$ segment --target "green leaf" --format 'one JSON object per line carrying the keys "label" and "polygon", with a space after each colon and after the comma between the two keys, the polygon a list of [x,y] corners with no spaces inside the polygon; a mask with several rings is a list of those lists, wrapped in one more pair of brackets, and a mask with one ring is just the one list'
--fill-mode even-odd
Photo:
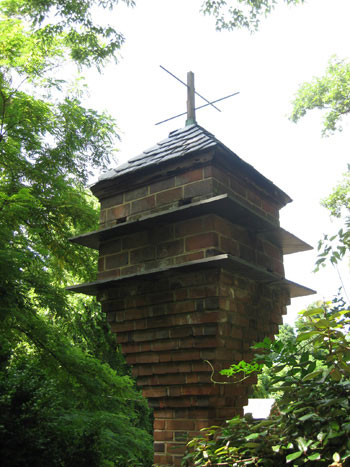
{"label": "green leaf", "polygon": [[248,440],[256,439],[259,438],[260,434],[260,433],[253,433],[247,436],[246,437],[245,439]]}
{"label": "green leaf", "polygon": [[308,381],[312,379],[314,379],[322,375],[323,374],[323,370],[321,369],[319,369],[305,375],[302,379],[302,381]]}
{"label": "green leaf", "polygon": [[297,451],[295,452],[290,454],[286,456],[286,462],[289,463],[297,459],[302,456],[303,452],[301,451]]}
{"label": "green leaf", "polygon": [[310,455],[306,458],[311,461],[320,460],[321,458],[321,457],[320,453],[314,453]]}

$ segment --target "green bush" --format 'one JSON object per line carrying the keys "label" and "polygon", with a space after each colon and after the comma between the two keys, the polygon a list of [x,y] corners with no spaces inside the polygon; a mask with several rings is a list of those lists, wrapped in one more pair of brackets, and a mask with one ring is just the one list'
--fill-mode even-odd
{"label": "green bush", "polygon": [[[335,300],[331,303],[325,303],[301,312],[299,331],[296,340],[278,341],[272,343],[268,338],[252,347],[258,352],[251,364],[252,368],[263,364],[271,369],[271,378],[281,394],[269,419],[260,421],[237,417],[227,422],[226,427],[211,427],[203,430],[203,436],[191,440],[188,445],[188,452],[183,461],[183,465],[207,466],[222,465],[236,466],[255,465],[268,467],[285,465],[298,466],[306,464],[312,466],[350,466],[350,342],[348,334],[350,322],[350,314],[341,300]],[[223,372],[229,377],[235,376],[239,370],[236,364]]]}

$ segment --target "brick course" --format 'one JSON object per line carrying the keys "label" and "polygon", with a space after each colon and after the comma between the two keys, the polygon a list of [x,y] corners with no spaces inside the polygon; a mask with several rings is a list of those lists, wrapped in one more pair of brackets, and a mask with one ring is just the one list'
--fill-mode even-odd
{"label": "brick course", "polygon": [[[130,277],[116,285],[105,288],[99,298],[107,318],[137,381],[154,412],[154,462],[161,466],[180,466],[187,440],[198,434],[201,428],[215,424],[220,424],[232,416],[241,414],[253,379],[238,384],[228,385],[212,384],[212,364],[216,381],[226,381],[218,372],[233,362],[251,357],[250,344],[267,336],[273,337],[289,302],[289,293],[253,280],[242,273],[231,273],[219,268],[203,268],[197,271],[166,271],[169,267],[226,253],[280,276],[284,275],[282,252],[280,248],[244,226],[231,222],[213,213],[186,220],[164,223],[106,241],[100,245],[99,272],[98,279],[116,278],[163,268],[150,280],[145,277]],[[142,181],[136,179],[133,188],[115,187],[115,192],[101,201],[100,227],[104,228],[130,221],[226,193],[258,215],[277,226],[280,202],[244,175],[239,174],[216,161],[212,154],[195,160],[195,168],[189,164],[169,165],[167,171],[155,173]]]}

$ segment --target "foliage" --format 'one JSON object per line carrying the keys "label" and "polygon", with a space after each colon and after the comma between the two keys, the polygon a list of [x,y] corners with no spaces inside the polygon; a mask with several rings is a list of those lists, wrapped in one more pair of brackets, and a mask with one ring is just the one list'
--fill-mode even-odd
{"label": "foliage", "polygon": [[62,65],[70,58],[79,65],[101,65],[115,54],[121,43],[121,36],[109,29],[94,24],[92,10],[94,6],[111,7],[117,1],[98,1],[1,0],[0,6],[0,183],[0,453],[7,466],[61,465],[150,465],[152,456],[148,406],[136,389],[96,302],[89,298],[71,297],[65,290],[66,284],[93,279],[96,268],[96,254],[70,242],[69,238],[78,232],[95,230],[98,218],[95,199],[85,187],[92,169],[104,167],[114,155],[114,146],[116,138],[115,123],[108,115],[84,107],[82,90],[65,81]]}
{"label": "foliage", "polygon": [[293,102],[293,110],[290,118],[293,122],[297,122],[309,111],[313,109],[320,109],[326,111],[324,117],[322,134],[326,136],[338,131],[342,131],[341,122],[344,116],[350,112],[350,103],[349,99],[350,91],[350,62],[336,58],[338,57],[333,57],[329,62],[328,66],[323,76],[314,78],[311,82],[307,82],[300,86]]}
{"label": "foliage", "polygon": [[[269,367],[265,365],[260,364],[262,369],[258,375],[257,382],[252,388],[252,392],[249,398],[273,398],[280,397],[281,394],[280,389],[276,383],[274,386],[273,375],[273,367]],[[281,341],[284,346],[288,346],[296,342],[296,336],[293,327],[288,324],[284,324],[279,327],[279,332],[276,337],[276,341]],[[295,323],[297,327],[300,320]]]}
{"label": "foliage", "polygon": [[[21,26],[25,23],[31,25],[31,37],[41,49],[60,51],[61,55],[65,52],[73,61],[81,65],[101,67],[106,61],[112,58],[116,59],[116,54],[124,40],[123,36],[110,26],[101,26],[94,21],[96,8],[100,7],[112,10],[114,6],[118,4],[118,0],[21,0],[2,0],[0,8],[2,14],[6,20],[4,27],[11,23]],[[129,7],[134,5],[133,0],[123,0]],[[15,43],[20,40],[16,35],[12,38]],[[24,58],[21,52],[22,59]]]}
{"label": "foliage", "polygon": [[323,206],[327,208],[333,217],[344,219],[344,226],[334,235],[324,234],[322,239],[318,242],[318,248],[319,252],[318,259],[316,263],[316,269],[318,269],[322,266],[325,266],[328,260],[335,266],[345,255],[350,249],[350,167],[344,177],[343,181],[337,185],[333,192],[322,202]]}
{"label": "foliage", "polygon": [[[275,409],[268,419],[262,421],[236,417],[223,428],[213,427],[204,430],[203,437],[191,440],[188,446],[190,451],[183,461],[183,466],[192,461],[197,466],[224,465],[252,465],[277,466],[289,464],[295,466],[306,465],[347,466],[350,461],[350,363],[350,343],[348,335],[350,323],[350,314],[340,299],[301,312],[303,330],[299,332],[295,341],[283,345],[280,340],[273,343],[267,339],[253,347],[259,351],[254,358],[271,368],[274,381],[283,391]],[[317,365],[316,360],[322,363]]]}
{"label": "foliage", "polygon": [[287,5],[304,3],[304,0],[234,0],[205,0],[202,6],[202,12],[212,15],[216,21],[216,26],[217,30],[221,30],[225,29],[231,31],[237,28],[245,28],[252,32],[256,31],[260,24],[261,19],[269,15],[275,8],[278,3],[286,3]]}

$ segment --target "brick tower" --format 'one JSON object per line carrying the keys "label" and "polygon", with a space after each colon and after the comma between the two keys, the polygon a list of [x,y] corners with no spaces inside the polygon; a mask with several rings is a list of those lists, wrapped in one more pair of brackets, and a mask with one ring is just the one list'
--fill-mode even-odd
{"label": "brick tower", "polygon": [[169,137],[130,161],[103,175],[92,190],[101,202],[100,230],[79,236],[72,241],[99,250],[98,279],[94,282],[70,287],[72,291],[96,295],[137,381],[154,412],[155,464],[162,466],[176,466],[180,464],[186,441],[203,427],[223,423],[227,419],[242,412],[251,382],[232,385],[213,384],[211,380],[212,366],[216,373],[232,363],[249,357],[249,350],[252,343],[277,333],[290,298],[313,293],[313,291],[284,278],[283,255],[307,250],[312,248],[279,226],[279,210],[292,200],[286,194],[195,122],[171,133]]}

